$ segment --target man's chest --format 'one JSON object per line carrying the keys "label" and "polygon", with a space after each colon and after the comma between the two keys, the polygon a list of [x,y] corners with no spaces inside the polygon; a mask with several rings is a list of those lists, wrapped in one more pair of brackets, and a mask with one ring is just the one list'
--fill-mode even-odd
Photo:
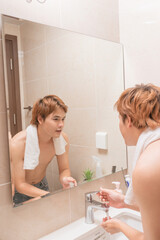
{"label": "man's chest", "polygon": [[55,155],[55,151],[54,146],[53,144],[49,144],[51,145],[41,146],[40,147],[39,163],[41,165],[48,165],[49,163]]}

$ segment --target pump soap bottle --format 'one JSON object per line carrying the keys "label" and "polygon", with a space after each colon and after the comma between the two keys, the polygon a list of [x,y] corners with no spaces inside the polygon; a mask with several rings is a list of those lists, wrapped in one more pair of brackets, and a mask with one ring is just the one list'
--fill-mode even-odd
{"label": "pump soap bottle", "polygon": [[98,178],[103,176],[102,172],[101,163],[101,159],[95,156],[92,156],[93,159],[96,163],[96,177]]}

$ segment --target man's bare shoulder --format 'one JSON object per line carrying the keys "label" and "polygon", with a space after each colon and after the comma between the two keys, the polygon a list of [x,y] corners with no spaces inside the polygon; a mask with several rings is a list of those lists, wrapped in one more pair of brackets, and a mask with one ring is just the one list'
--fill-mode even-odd
{"label": "man's bare shoulder", "polygon": [[142,189],[147,191],[147,189],[154,190],[153,186],[157,185],[160,189],[160,140],[157,140],[149,145],[144,151],[141,155],[137,163],[134,171],[133,172],[133,182],[135,189],[139,190],[139,192],[142,191],[143,193],[144,195],[144,190],[143,192]]}
{"label": "man's bare shoulder", "polygon": [[24,150],[26,141],[26,130],[22,130],[24,131],[21,131],[14,136],[11,140],[10,143],[11,151],[14,152],[12,151],[17,151],[19,152]]}
{"label": "man's bare shoulder", "polygon": [[133,184],[133,189],[135,197],[140,209],[143,221],[143,224],[144,232],[147,236],[150,235],[149,239],[160,239],[159,236],[160,236],[159,223],[160,210],[159,205],[160,193],[159,188],[160,190],[160,140],[158,140],[148,145],[148,146],[141,155],[139,160],[138,161],[132,176]]}
{"label": "man's bare shoulder", "polygon": [[156,169],[160,167],[160,140],[156,140],[158,141],[155,141],[147,146],[147,147],[143,152],[140,157],[137,163],[136,168],[144,168],[145,172],[148,168],[148,170]]}

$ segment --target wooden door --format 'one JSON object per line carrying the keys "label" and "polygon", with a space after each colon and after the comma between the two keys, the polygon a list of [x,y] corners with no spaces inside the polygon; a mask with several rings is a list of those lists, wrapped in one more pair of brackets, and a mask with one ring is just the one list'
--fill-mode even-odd
{"label": "wooden door", "polygon": [[19,77],[19,71],[18,56],[17,37],[12,35],[5,35],[6,58],[7,76],[8,87],[9,109],[9,115],[10,129],[12,137],[18,132],[22,130],[21,110],[20,94]]}

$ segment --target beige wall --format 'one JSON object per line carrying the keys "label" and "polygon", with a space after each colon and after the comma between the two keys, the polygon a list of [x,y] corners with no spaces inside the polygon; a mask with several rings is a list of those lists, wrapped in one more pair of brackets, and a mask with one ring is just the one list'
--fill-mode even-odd
{"label": "beige wall", "polygon": [[[2,49],[0,43],[0,133],[1,131],[0,140],[1,159],[0,164],[0,240],[7,240],[13,239],[20,240],[35,240],[42,236],[75,220],[84,215],[84,193],[91,190],[99,189],[99,186],[110,187],[112,180],[119,180],[123,183],[122,173],[118,173],[84,185],[82,185],[74,189],[68,190],[30,204],[16,208],[12,208],[10,179],[8,150],[7,125],[6,116],[4,86],[2,56]],[[30,5],[25,1],[19,0],[11,1],[1,0],[0,12],[6,14],[45,23],[64,28],[104,38],[109,40],[113,40],[117,41],[119,39],[118,12],[118,1],[108,1],[100,0],[91,1],[89,0],[81,1],[70,0],[66,2],[66,0],[62,1],[57,0],[53,1],[47,1],[46,5],[42,5],[35,1]]]}
{"label": "beige wall", "polygon": [[[125,82],[126,88],[134,86],[135,84],[139,84],[144,83],[144,84],[151,83],[160,86],[160,73],[159,69],[160,55],[160,13],[160,1],[144,0],[139,1],[139,0],[130,1],[124,0],[119,0],[119,10],[120,32],[120,41],[124,46],[125,73]],[[132,169],[132,165],[135,149],[135,147],[128,147],[129,172],[131,175]]]}
{"label": "beige wall", "polygon": [[16,0],[12,1],[8,0],[0,0],[0,12],[4,14],[32,21],[66,29],[85,34],[98,37],[112,41],[119,42],[119,15],[118,11],[119,7],[119,0],[56,0],[52,1],[48,0],[43,4],[39,4],[37,0],[33,0],[30,4],[25,0]]}

